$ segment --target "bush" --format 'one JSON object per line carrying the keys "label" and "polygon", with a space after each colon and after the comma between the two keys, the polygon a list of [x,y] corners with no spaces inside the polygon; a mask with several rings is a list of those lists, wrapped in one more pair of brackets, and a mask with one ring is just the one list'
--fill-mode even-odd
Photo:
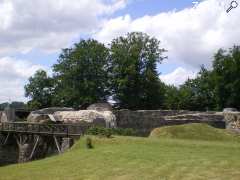
{"label": "bush", "polygon": [[107,128],[99,127],[92,127],[88,129],[87,134],[92,135],[104,136],[105,137],[110,138],[112,134],[111,129]]}
{"label": "bush", "polygon": [[125,128],[115,128],[113,129],[101,127],[92,127],[88,129],[87,134],[91,135],[95,135],[102,136],[109,138],[113,135],[126,136],[135,136],[136,134],[136,133],[133,129],[129,128],[123,129]]}
{"label": "bush", "polygon": [[87,149],[92,149],[93,147],[92,143],[92,139],[89,137],[87,137],[86,140],[86,145]]}
{"label": "bush", "polygon": [[130,128],[124,128],[126,129],[122,128],[115,128],[113,129],[112,130],[112,134],[122,136],[135,136],[136,135],[136,131]]}

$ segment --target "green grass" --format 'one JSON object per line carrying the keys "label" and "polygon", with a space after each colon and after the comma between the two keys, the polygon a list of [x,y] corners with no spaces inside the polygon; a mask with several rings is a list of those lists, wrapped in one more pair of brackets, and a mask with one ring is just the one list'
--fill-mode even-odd
{"label": "green grass", "polygon": [[193,123],[194,124],[189,124],[174,126],[167,126],[155,129],[151,132],[150,137],[163,137],[168,138],[198,140],[217,141],[239,141],[240,140],[239,136],[235,133],[232,133],[223,129],[218,129],[208,125],[207,124]]}
{"label": "green grass", "polygon": [[[215,141],[210,137],[210,141],[191,139],[179,139],[162,137],[152,138],[120,137],[116,137],[108,139],[102,138],[92,137],[93,141],[94,149],[87,149],[85,146],[85,139],[81,139],[71,150],[59,156],[56,156],[33,162],[8,166],[0,168],[0,179],[7,180],[11,179],[22,180],[26,180],[30,179],[37,180],[78,180],[85,179],[108,180],[139,180],[143,179],[150,180],[156,180],[160,179],[167,180],[191,180],[208,179],[215,180],[219,179],[226,180],[240,180],[240,144],[235,137],[230,138],[227,132],[225,139],[221,137],[221,140]],[[226,131],[221,131],[224,135]]]}

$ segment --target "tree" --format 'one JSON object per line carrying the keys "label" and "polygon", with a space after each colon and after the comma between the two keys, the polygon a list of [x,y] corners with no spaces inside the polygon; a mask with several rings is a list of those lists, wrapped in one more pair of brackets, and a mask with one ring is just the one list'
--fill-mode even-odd
{"label": "tree", "polygon": [[151,38],[146,34],[138,32],[129,33],[126,37],[122,37],[117,38],[112,41],[110,49],[111,55],[111,80],[112,94],[113,98],[121,108],[138,109],[154,109],[159,108],[163,105],[164,91],[164,87],[163,83],[159,80],[159,74],[157,71],[157,64],[162,62],[163,58],[162,53],[166,51],[160,48],[160,42],[155,38]]}
{"label": "tree", "polygon": [[54,77],[56,81],[56,93],[54,99],[54,103],[56,104],[75,107],[77,108],[80,105],[86,103],[94,103],[94,102],[106,100],[109,94],[108,84],[109,84],[108,76],[109,56],[109,51],[104,45],[100,43],[95,40],[90,39],[88,40],[82,40],[71,48],[63,49],[61,55],[59,56],[58,63],[53,66]]}
{"label": "tree", "polygon": [[36,109],[48,107],[52,105],[52,101],[53,93],[54,88],[53,79],[47,75],[47,73],[43,70],[38,70],[33,76],[29,78],[29,81],[27,85],[25,85],[25,96],[31,99],[28,103],[29,108],[34,109]]}
{"label": "tree", "polygon": [[235,46],[232,48],[228,50],[230,51],[228,51],[221,49],[216,53],[214,57],[213,68],[213,72],[215,87],[214,89],[215,91],[218,108],[218,109],[222,109],[226,107],[231,107],[240,108],[240,54],[240,46]]}
{"label": "tree", "polygon": [[212,75],[212,71],[208,70],[202,66],[200,71],[195,79],[190,79],[185,82],[180,88],[179,93],[180,102],[179,105],[181,109],[196,110],[202,110],[200,111],[211,110],[216,109],[216,99],[214,91],[214,84]]}
{"label": "tree", "polygon": [[180,109],[180,98],[179,89],[176,87],[172,85],[166,85],[165,88],[164,106],[165,109],[172,109],[177,110],[175,109]]}

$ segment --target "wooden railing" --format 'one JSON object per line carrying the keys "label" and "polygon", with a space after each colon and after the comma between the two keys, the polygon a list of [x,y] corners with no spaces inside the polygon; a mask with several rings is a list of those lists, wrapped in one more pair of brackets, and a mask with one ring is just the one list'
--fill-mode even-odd
{"label": "wooden railing", "polygon": [[3,132],[13,132],[18,133],[37,134],[53,135],[62,136],[80,136],[86,133],[87,129],[91,127],[91,125],[86,123],[78,124],[46,124],[36,123],[16,122],[4,122],[0,124],[0,131]]}

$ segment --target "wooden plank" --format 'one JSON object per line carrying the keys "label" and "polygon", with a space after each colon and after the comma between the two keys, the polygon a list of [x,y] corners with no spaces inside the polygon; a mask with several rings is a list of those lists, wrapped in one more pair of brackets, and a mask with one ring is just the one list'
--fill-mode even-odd
{"label": "wooden plank", "polygon": [[7,136],[3,144],[3,145],[7,145],[6,144],[9,138],[10,134],[10,132],[8,132]]}
{"label": "wooden plank", "polygon": [[57,136],[53,136],[53,137],[55,141],[56,146],[59,153],[60,155],[61,151],[57,138],[55,137]]}
{"label": "wooden plank", "polygon": [[36,148],[38,144],[40,137],[41,136],[37,136],[37,138],[31,153],[29,159],[30,160],[31,160],[34,154]]}
{"label": "wooden plank", "polygon": [[75,125],[71,124],[53,124],[49,125],[37,123],[33,123],[17,122],[13,122],[9,123],[3,123],[1,128],[0,130],[3,132],[25,133],[28,134],[43,134],[48,135],[67,136],[78,136],[84,134],[86,130],[90,127],[92,127],[88,124],[79,124]]}

